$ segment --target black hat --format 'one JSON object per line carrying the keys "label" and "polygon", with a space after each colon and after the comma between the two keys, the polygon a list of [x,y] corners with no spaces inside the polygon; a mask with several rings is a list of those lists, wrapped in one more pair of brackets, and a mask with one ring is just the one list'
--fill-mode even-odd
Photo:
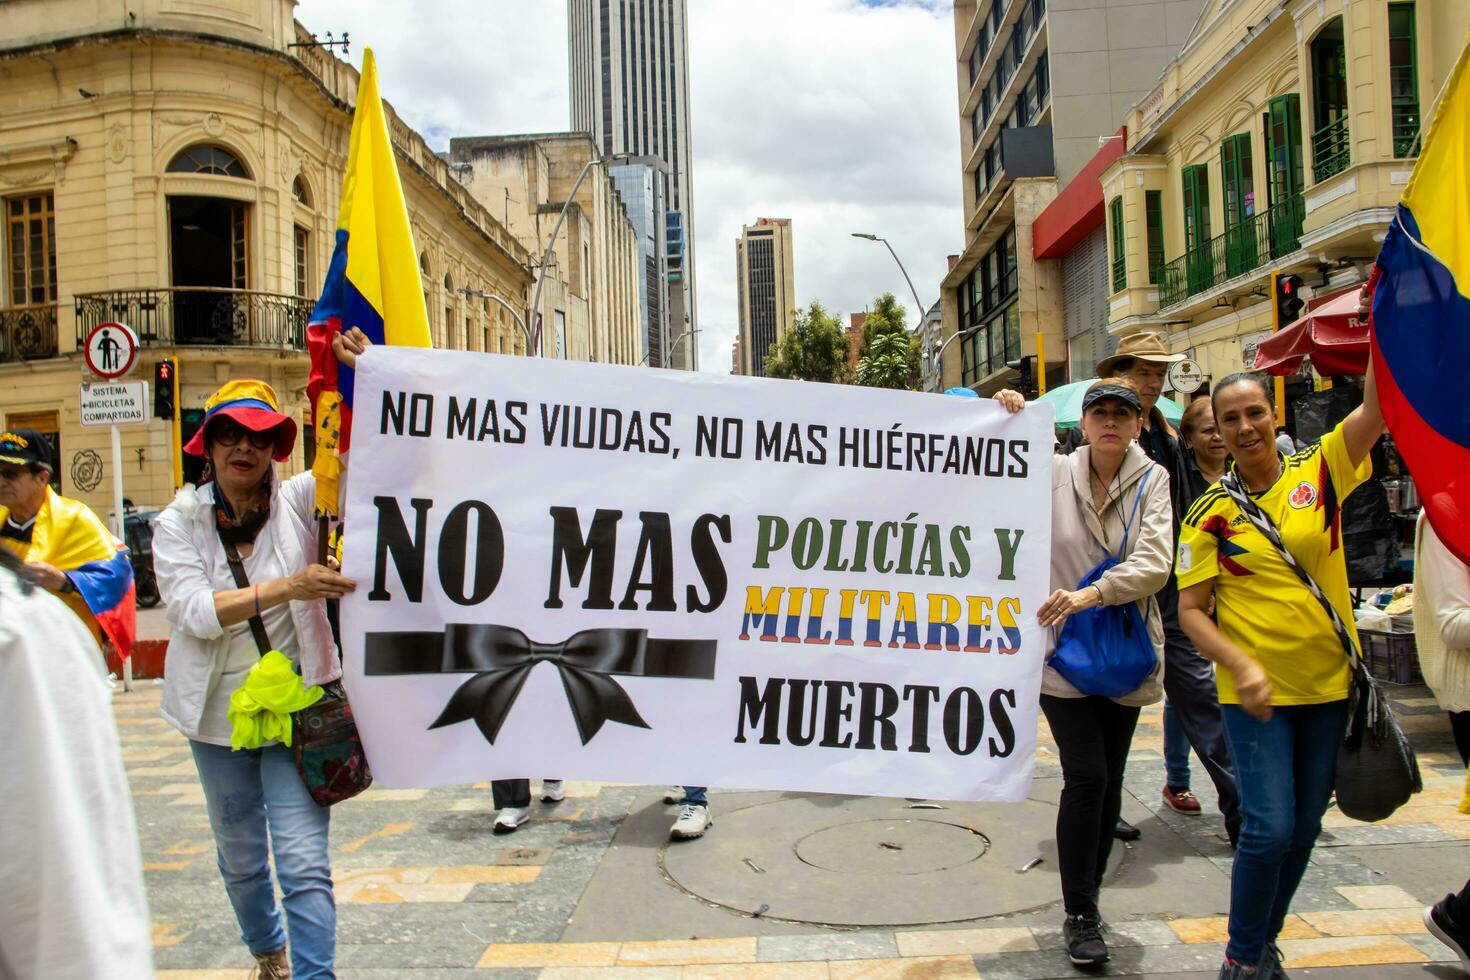
{"label": "black hat", "polygon": [[27,428],[18,428],[0,432],[0,462],[29,467],[40,465],[51,470],[50,444],[44,435],[35,429]]}
{"label": "black hat", "polygon": [[1141,402],[1137,393],[1133,388],[1125,385],[1104,382],[1095,384],[1086,391],[1081,406],[1084,413],[1094,404],[1105,399],[1115,399],[1123,402],[1141,414],[1142,410]]}

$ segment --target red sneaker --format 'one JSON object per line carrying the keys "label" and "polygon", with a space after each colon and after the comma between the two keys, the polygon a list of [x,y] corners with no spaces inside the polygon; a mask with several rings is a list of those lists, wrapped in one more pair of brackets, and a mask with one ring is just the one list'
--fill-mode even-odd
{"label": "red sneaker", "polygon": [[1197,797],[1188,788],[1177,791],[1166,785],[1162,792],[1163,799],[1169,807],[1180,814],[1189,815],[1201,815],[1201,806]]}

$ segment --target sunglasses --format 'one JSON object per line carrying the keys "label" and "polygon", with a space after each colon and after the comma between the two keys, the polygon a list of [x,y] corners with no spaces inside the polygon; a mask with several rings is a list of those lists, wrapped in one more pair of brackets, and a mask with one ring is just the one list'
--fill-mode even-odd
{"label": "sunglasses", "polygon": [[239,444],[242,438],[247,438],[251,446],[259,451],[274,447],[276,443],[276,434],[274,429],[257,432],[246,428],[232,421],[226,420],[215,424],[209,429],[208,437],[211,442],[230,449]]}

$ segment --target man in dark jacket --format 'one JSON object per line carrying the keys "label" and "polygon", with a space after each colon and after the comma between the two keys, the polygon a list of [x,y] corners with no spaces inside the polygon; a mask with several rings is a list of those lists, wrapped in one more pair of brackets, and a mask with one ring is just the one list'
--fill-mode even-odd
{"label": "man in dark jacket", "polygon": [[[1214,674],[1209,662],[1200,655],[1178,624],[1178,586],[1172,573],[1168,582],[1157,595],[1165,632],[1165,694],[1193,749],[1216,786],[1219,805],[1232,846],[1238,837],[1240,821],[1238,788],[1225,739]],[[1183,359],[1183,355],[1170,354],[1158,334],[1144,333],[1123,338],[1114,354],[1099,362],[1097,369],[1099,377],[1129,377],[1139,389],[1144,411],[1138,444],[1152,460],[1162,466],[1170,476],[1176,548],[1180,521],[1187,504],[1188,476],[1185,470],[1187,453],[1174,430],[1156,407],[1170,364]],[[1136,839],[1140,832],[1121,820],[1117,833],[1121,839]],[[1164,794],[1167,799],[1170,787],[1164,787]]]}

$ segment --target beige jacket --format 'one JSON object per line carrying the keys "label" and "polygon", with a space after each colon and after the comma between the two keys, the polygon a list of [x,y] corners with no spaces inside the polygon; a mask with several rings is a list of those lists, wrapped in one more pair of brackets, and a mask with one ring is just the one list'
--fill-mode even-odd
{"label": "beige jacket", "polygon": [[[1145,617],[1158,662],[1155,672],[1130,695],[1112,699],[1123,705],[1138,706],[1155,703],[1163,697],[1163,630],[1158,602],[1152,597],[1166,584],[1172,565],[1173,521],[1168,472],[1150,460],[1136,442],[1131,444],[1119,472],[1121,491],[1100,517],[1093,508],[1090,486],[1090,447],[1084,445],[1071,455],[1056,457],[1053,467],[1051,589],[1076,590],[1078,581],[1110,552],[1117,553],[1124,526],[1145,474],[1149,474],[1120,564],[1107,571],[1098,583],[1106,606],[1135,601]],[[1049,665],[1043,669],[1042,693],[1060,697],[1084,696]],[[1048,660],[1054,647],[1056,629],[1047,638]]]}
{"label": "beige jacket", "polygon": [[1443,710],[1453,712],[1470,711],[1470,569],[1445,548],[1422,513],[1417,526],[1414,584],[1414,621],[1419,662],[1425,681]]}

